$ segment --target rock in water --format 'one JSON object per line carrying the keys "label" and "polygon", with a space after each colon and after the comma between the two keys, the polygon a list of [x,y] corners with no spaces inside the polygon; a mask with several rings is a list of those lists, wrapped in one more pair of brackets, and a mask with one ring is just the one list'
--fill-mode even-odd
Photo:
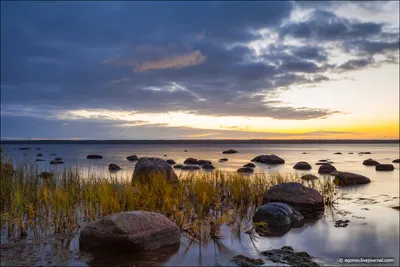
{"label": "rock in water", "polygon": [[220,161],[218,162],[225,162],[229,160],[226,158],[222,158],[218,160]]}
{"label": "rock in water", "polygon": [[269,235],[280,236],[289,231],[291,227],[295,225],[299,225],[303,219],[303,216],[291,206],[287,204],[278,202],[270,202],[260,207],[257,211],[253,217],[253,222],[257,223],[260,222],[264,222],[268,225],[266,229],[262,229],[262,228],[257,231],[265,235]]}
{"label": "rock in water", "polygon": [[304,175],[300,178],[303,180],[313,180],[318,179],[318,177],[314,175],[310,174],[306,174],[308,175]]}
{"label": "rock in water", "polygon": [[392,171],[394,170],[394,166],[391,164],[379,164],[375,166],[376,171]]}
{"label": "rock in water", "polygon": [[321,195],[317,190],[303,186],[301,183],[291,182],[287,183],[278,184],[270,188],[264,195],[262,202],[264,204],[271,202],[280,202],[285,203],[292,206],[296,210],[306,217],[311,217],[320,213],[324,211],[324,203],[323,199]]}
{"label": "rock in water", "polygon": [[272,154],[270,155],[262,155],[258,156],[251,161],[267,164],[283,164],[286,162],[281,158],[276,155]]}
{"label": "rock in water", "polygon": [[136,156],[138,155],[130,155],[132,156],[128,156],[127,159],[129,161],[137,161],[140,159]]}
{"label": "rock in water", "polygon": [[123,212],[109,215],[87,224],[82,230],[79,239],[79,246],[80,250],[100,255],[105,252],[135,252],[155,250],[167,246],[175,244],[180,242],[180,232],[178,226],[163,215],[154,212],[138,211],[132,211],[128,212]]}
{"label": "rock in water", "polygon": [[400,159],[396,159],[391,162],[393,163],[400,163]]}
{"label": "rock in water", "polygon": [[117,171],[122,169],[117,165],[115,164],[110,164],[108,169],[111,171]]}
{"label": "rock in water", "polygon": [[39,153],[40,154],[35,155],[38,157],[42,157],[43,155]]}
{"label": "rock in water", "polygon": [[237,265],[241,266],[242,267],[254,267],[259,265],[263,265],[264,263],[264,261],[263,260],[259,258],[255,259],[242,255],[236,255],[238,256],[234,256],[233,259]]}
{"label": "rock in water", "polygon": [[64,164],[64,161],[61,159],[54,159],[52,160],[51,160],[49,164],[53,164],[51,165],[58,164]]}
{"label": "rock in water", "polygon": [[170,159],[169,158],[166,162],[170,164],[171,165],[177,164],[176,163],[174,160]]}
{"label": "rock in water", "polygon": [[323,174],[329,174],[333,172],[334,171],[336,171],[336,168],[332,165],[328,164],[325,164],[321,165],[318,171],[318,173]]}
{"label": "rock in water", "polygon": [[365,184],[370,183],[370,179],[364,176],[357,174],[349,172],[339,172],[335,177],[333,181],[336,185],[346,186],[347,185],[352,185]]}
{"label": "rock in water", "polygon": [[200,165],[204,165],[208,164],[208,165],[212,164],[212,162],[208,160],[198,160],[198,163],[196,164]]}
{"label": "rock in water", "polygon": [[292,168],[299,170],[308,170],[312,169],[311,165],[309,163],[302,161],[300,162],[299,162]]}
{"label": "rock in water", "polygon": [[287,264],[291,266],[298,266],[317,267],[321,266],[318,263],[314,262],[312,257],[306,252],[295,252],[292,247],[289,246],[285,246],[280,249],[275,249],[267,250],[260,253],[265,256],[270,260],[274,262],[277,262]]}
{"label": "rock in water", "polygon": [[184,164],[198,164],[198,160],[194,158],[187,158],[184,162]]}
{"label": "rock in water", "polygon": [[201,168],[198,166],[189,165],[185,165],[180,168],[183,170],[198,170]]}
{"label": "rock in water", "polygon": [[370,158],[368,159],[367,159],[363,161],[363,165],[370,166],[374,166],[380,164],[380,163]]}
{"label": "rock in water", "polygon": [[256,165],[252,163],[248,163],[244,165],[243,166],[243,167],[248,168],[255,168],[256,166]]}
{"label": "rock in water", "polygon": [[202,168],[205,170],[212,170],[216,168],[211,164],[206,164],[201,166],[203,167]]}
{"label": "rock in water", "polygon": [[36,162],[42,162],[46,160],[40,159],[35,159]]}
{"label": "rock in water", "polygon": [[185,166],[181,164],[176,164],[178,165],[174,165],[173,168],[177,169],[181,169]]}
{"label": "rock in water", "polygon": [[139,179],[141,181],[145,182],[150,180],[151,178],[159,176],[163,177],[170,182],[175,182],[179,179],[171,167],[172,166],[162,159],[158,158],[146,157],[141,157],[135,166],[133,175],[132,182]]}
{"label": "rock in water", "polygon": [[230,149],[222,152],[224,154],[234,154],[239,152],[233,149]]}
{"label": "rock in water", "polygon": [[337,155],[341,155],[343,153],[339,152],[337,152],[333,154]]}
{"label": "rock in water", "polygon": [[254,171],[254,169],[250,167],[244,167],[240,168],[236,171],[239,173],[253,173]]}
{"label": "rock in water", "polygon": [[87,159],[101,159],[104,157],[102,155],[98,155],[92,154],[93,155],[89,155],[88,154]]}

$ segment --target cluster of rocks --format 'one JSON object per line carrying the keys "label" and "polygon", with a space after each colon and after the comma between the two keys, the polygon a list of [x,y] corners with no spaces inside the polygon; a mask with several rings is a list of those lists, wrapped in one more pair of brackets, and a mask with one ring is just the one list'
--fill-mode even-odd
{"label": "cluster of rocks", "polygon": [[[363,161],[363,165],[368,166],[375,166],[375,170],[378,171],[392,171],[394,170],[394,166],[391,164],[382,164],[377,161],[374,160],[370,158]],[[398,160],[399,159],[391,161],[394,163],[398,163],[400,161]]]}

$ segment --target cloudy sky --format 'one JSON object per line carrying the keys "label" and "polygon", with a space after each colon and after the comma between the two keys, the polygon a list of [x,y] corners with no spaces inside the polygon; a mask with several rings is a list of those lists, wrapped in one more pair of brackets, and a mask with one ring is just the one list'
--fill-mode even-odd
{"label": "cloudy sky", "polygon": [[7,2],[1,1],[1,139],[220,139],[224,138],[245,139],[253,138],[284,139],[308,138],[313,139],[399,139],[399,2],[282,2],[114,2],[110,1],[64,2]]}

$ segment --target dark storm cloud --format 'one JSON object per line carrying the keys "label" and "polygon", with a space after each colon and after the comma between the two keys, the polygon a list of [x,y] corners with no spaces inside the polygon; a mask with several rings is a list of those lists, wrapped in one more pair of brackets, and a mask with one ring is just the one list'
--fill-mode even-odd
{"label": "dark storm cloud", "polygon": [[365,59],[360,59],[350,60],[344,63],[337,68],[340,70],[355,70],[364,68],[366,66],[374,63],[374,61],[372,58],[369,58]]}
{"label": "dark storm cloud", "polygon": [[[398,39],[392,40],[396,34],[383,32],[380,23],[362,23],[341,18],[333,13],[316,9],[309,20],[299,23],[287,21],[293,9],[292,2],[122,2],[8,2],[1,2],[1,64],[2,116],[26,116],[30,111],[20,107],[39,109],[43,118],[56,117],[56,113],[76,109],[103,109],[148,112],[189,111],[193,113],[220,116],[224,115],[268,117],[280,119],[304,119],[323,118],[338,112],[325,109],[283,107],[264,98],[293,85],[318,83],[329,79],[325,72],[336,67],[327,63],[329,54],[324,44],[331,41],[340,42],[347,52],[355,54],[393,52],[398,50]],[[268,28],[279,33],[281,40],[289,36],[301,40],[316,40],[313,44],[305,42],[297,46],[278,43],[271,45],[260,55],[246,44],[250,41],[258,40],[262,37],[256,30]],[[371,62],[362,63],[363,57],[338,67],[342,70],[350,70],[355,67],[368,67]]]}

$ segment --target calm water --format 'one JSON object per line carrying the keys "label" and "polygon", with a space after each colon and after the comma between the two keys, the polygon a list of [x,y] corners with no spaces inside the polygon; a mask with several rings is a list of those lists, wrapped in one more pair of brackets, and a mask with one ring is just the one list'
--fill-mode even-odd
{"label": "calm water", "polygon": [[[132,255],[105,260],[95,260],[92,264],[129,264],[172,265],[232,265],[231,259],[233,255],[242,254],[258,257],[258,251],[289,245],[298,251],[305,251],[314,256],[322,263],[337,264],[340,257],[395,257],[395,265],[399,265],[399,211],[391,208],[399,204],[399,163],[393,163],[395,170],[391,172],[376,172],[375,168],[362,165],[363,159],[372,158],[382,163],[390,163],[399,156],[399,144],[307,144],[283,145],[279,144],[192,145],[139,145],[135,144],[117,145],[70,144],[66,145],[17,145],[5,144],[2,149],[15,161],[28,161],[38,165],[40,169],[60,171],[67,167],[78,168],[81,172],[99,175],[109,175],[108,164],[115,163],[124,168],[115,176],[126,179],[131,179],[135,163],[126,160],[127,156],[135,154],[140,157],[149,156],[172,159],[181,164],[188,157],[211,160],[217,169],[235,171],[258,155],[274,153],[285,159],[286,164],[277,166],[257,165],[256,172],[307,173],[317,174],[319,166],[315,165],[320,159],[330,159],[339,171],[348,171],[365,175],[371,179],[371,184],[343,189],[339,189],[344,195],[335,211],[327,209],[322,219],[298,229],[292,229],[282,237],[261,237],[251,241],[249,235],[242,233],[239,238],[231,233],[226,225],[223,229],[223,238],[217,243],[211,243],[203,245],[193,244],[188,247],[188,240],[182,239],[180,247],[164,252],[158,252],[132,257]],[[57,255],[48,260],[52,264],[82,265],[83,260],[78,257],[78,235],[67,245],[57,245],[57,250],[65,251],[65,256],[61,257],[52,249],[47,248],[46,253]],[[296,171],[291,167],[299,161],[308,161],[314,168],[309,171]],[[53,158],[52,152],[66,161],[64,165],[51,166],[47,163]],[[334,220],[347,219],[351,221],[347,228],[334,228]],[[87,154],[101,154],[105,158],[98,160],[86,160]],[[34,162],[37,153],[42,153],[46,162]],[[221,152],[230,148],[238,150],[238,154],[222,154]],[[362,151],[370,151],[372,155],[357,155]],[[229,158],[228,162],[218,163],[219,158]],[[30,147],[31,150],[14,150],[20,147]],[[2,257],[2,263],[7,263],[7,257]],[[50,264],[39,260],[37,264]],[[342,152],[342,155],[334,155],[335,152]],[[38,152],[37,147],[43,149]]]}

